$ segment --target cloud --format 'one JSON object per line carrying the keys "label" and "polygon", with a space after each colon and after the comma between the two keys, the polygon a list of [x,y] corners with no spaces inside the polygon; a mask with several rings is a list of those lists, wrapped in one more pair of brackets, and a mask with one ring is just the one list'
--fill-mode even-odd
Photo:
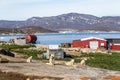
{"label": "cloud", "polygon": [[0,20],[1,18],[4,19],[26,19],[33,16],[53,16],[66,13],[73,12],[81,13],[90,14],[98,16],[113,15],[119,15],[120,13],[119,9],[118,9],[120,6],[120,0],[113,0],[115,1],[111,0],[0,0],[0,13],[1,11]]}
{"label": "cloud", "polygon": [[54,1],[52,0],[0,0],[0,4],[6,5],[10,4],[8,5],[15,4],[24,4],[27,3],[25,4],[34,3],[40,3]]}

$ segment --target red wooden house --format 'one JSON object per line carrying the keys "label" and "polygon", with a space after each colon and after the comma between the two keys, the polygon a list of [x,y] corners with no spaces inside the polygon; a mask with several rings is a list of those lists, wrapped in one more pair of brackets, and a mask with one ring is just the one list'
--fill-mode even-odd
{"label": "red wooden house", "polygon": [[76,47],[85,48],[98,49],[98,48],[105,47],[106,49],[107,45],[107,41],[105,39],[94,37],[87,37],[89,38],[85,38],[78,40],[74,40],[72,43],[72,47],[76,48],[74,47],[78,48]]}
{"label": "red wooden house", "polygon": [[120,39],[116,39],[118,38],[114,39],[107,39],[108,43],[108,49],[113,50],[120,50]]}

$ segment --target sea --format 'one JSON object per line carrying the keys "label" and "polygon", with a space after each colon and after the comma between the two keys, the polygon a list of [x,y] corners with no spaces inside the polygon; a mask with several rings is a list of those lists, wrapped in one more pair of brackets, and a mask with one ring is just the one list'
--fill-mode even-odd
{"label": "sea", "polygon": [[[70,33],[43,33],[37,34],[39,33],[34,34],[38,37],[37,38],[36,44],[40,44],[55,45],[60,45],[62,43],[70,43],[74,40],[78,40],[82,38],[92,37],[105,38],[103,39],[112,38],[120,38],[120,32],[74,32]],[[0,41],[4,41],[8,42],[11,40],[9,39],[24,37],[24,34],[13,34],[11,35],[0,35]]]}

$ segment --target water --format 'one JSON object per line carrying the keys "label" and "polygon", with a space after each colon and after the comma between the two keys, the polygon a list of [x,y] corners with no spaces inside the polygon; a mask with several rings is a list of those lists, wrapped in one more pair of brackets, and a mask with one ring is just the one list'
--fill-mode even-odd
{"label": "water", "polygon": [[[77,40],[82,38],[91,37],[107,38],[120,38],[120,32],[81,32],[79,33],[51,33],[47,34],[49,33],[40,34],[36,34],[37,36],[37,44],[58,44],[72,42],[73,40]],[[0,38],[1,41],[8,41],[13,38],[24,37],[24,35],[13,35],[9,36],[11,35],[7,35],[5,36],[1,35]]]}

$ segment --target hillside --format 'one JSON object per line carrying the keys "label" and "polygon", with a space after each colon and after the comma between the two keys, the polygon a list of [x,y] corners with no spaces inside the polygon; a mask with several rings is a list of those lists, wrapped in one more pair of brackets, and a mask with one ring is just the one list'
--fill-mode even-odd
{"label": "hillside", "polygon": [[54,31],[69,30],[67,29],[71,30],[84,31],[88,30],[103,31],[120,31],[120,16],[109,16],[99,17],[91,15],[85,14],[71,13],[67,13],[69,14],[64,14],[56,16],[46,17],[33,17],[28,19],[24,21],[12,21],[4,20],[0,20],[0,27],[3,28],[3,27],[6,28],[20,28],[26,26],[41,26],[43,28]]}
{"label": "hillside", "polygon": [[7,34],[12,33],[19,33],[26,34],[39,33],[49,33],[56,32],[51,30],[50,30],[42,28],[43,27],[30,26],[26,27],[16,28],[0,28],[0,34],[3,33]]}

